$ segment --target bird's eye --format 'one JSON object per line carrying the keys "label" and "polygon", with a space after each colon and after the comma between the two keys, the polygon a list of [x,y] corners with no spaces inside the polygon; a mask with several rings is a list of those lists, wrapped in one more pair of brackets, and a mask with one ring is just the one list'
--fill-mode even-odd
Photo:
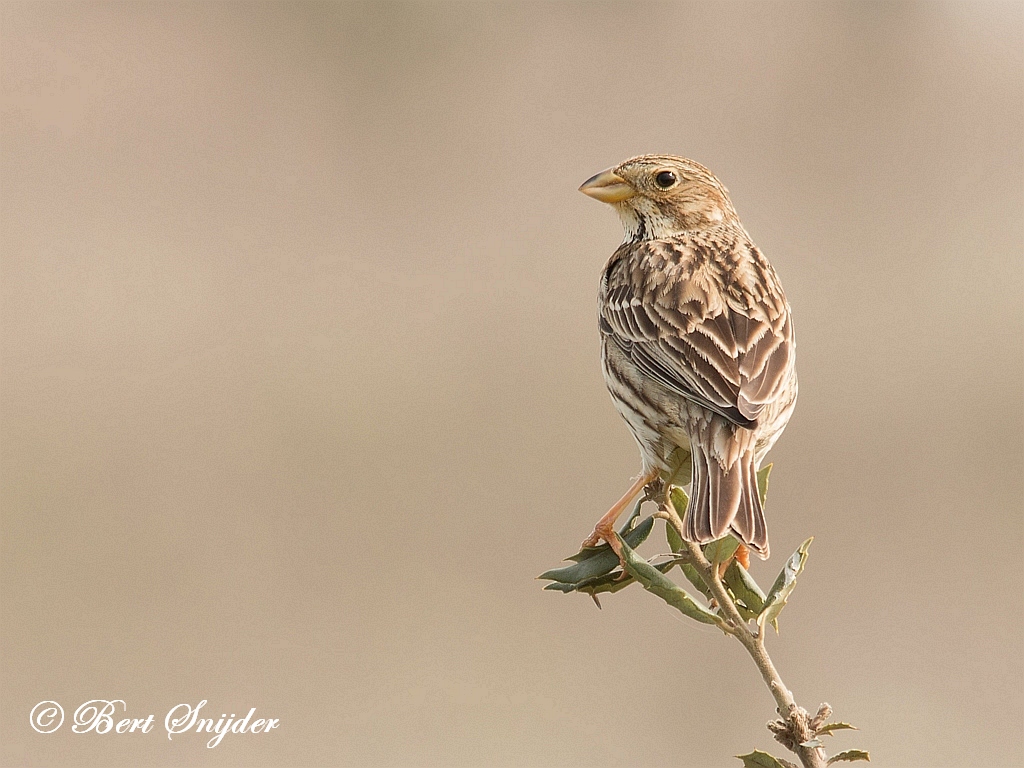
{"label": "bird's eye", "polygon": [[677,181],[676,175],[672,171],[664,170],[658,173],[655,177],[656,184],[663,189],[667,189],[673,186]]}

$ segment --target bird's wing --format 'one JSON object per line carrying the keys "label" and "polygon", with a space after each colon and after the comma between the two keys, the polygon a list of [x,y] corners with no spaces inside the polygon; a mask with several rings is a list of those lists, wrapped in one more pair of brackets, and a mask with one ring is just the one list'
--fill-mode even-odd
{"label": "bird's wing", "polygon": [[754,254],[763,266],[749,271],[753,277],[744,281],[716,280],[711,272],[699,269],[680,252],[666,255],[664,242],[630,246],[636,251],[612,257],[602,282],[599,323],[603,332],[615,340],[639,370],[672,391],[744,427],[753,427],[764,408],[780,394],[790,370],[795,349],[789,310],[773,272],[758,252]]}

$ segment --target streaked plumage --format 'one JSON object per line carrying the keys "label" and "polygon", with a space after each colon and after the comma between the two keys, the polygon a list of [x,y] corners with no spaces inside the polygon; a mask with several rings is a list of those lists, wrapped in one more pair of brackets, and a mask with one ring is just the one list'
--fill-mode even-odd
{"label": "streaked plumage", "polygon": [[[604,375],[613,400],[639,443],[646,482],[686,484],[692,471],[691,499],[685,518],[685,534],[689,540],[703,544],[731,532],[765,558],[768,554],[768,537],[754,474],[788,422],[796,400],[795,345],[790,310],[775,272],[743,228],[723,186],[709,171],[693,161],[669,156],[641,156],[589,180],[580,190],[617,207],[627,235],[605,266],[598,298]],[[587,541],[606,538],[607,525]],[[660,185],[672,176],[674,183],[666,189]]]}

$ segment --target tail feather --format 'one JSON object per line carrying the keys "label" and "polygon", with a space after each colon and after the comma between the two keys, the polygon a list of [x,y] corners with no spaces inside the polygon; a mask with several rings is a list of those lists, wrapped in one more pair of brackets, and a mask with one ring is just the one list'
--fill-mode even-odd
{"label": "tail feather", "polygon": [[716,540],[731,532],[763,558],[767,558],[769,551],[766,523],[757,488],[756,475],[752,452],[742,454],[729,470],[724,470],[717,460],[708,456],[703,449],[695,446],[692,452],[693,468],[691,494],[686,516],[686,528],[687,539],[701,544]]}
{"label": "tail feather", "polygon": [[740,540],[752,548],[763,558],[768,558],[769,548],[765,518],[757,486],[756,471],[752,456],[741,457],[736,470],[742,469],[743,478],[742,489],[743,498],[736,516],[732,524],[732,529]]}
{"label": "tail feather", "polygon": [[707,459],[699,448],[694,447],[691,454],[692,458],[692,480],[690,497],[685,519],[686,538],[693,542],[701,544],[714,540],[711,524],[711,505],[709,495],[709,469]]}

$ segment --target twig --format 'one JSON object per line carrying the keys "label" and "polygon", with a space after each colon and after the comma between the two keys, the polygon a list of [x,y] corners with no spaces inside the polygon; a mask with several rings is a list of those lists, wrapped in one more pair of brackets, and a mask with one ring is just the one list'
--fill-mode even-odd
{"label": "twig", "polygon": [[767,652],[764,642],[765,626],[760,627],[756,633],[751,631],[749,624],[742,619],[731,596],[721,581],[718,570],[718,563],[710,563],[697,544],[687,541],[683,533],[681,520],[671,505],[663,505],[656,516],[663,518],[673,526],[682,538],[689,560],[712,593],[733,630],[730,634],[734,635],[749,653],[777,704],[777,710],[783,722],[770,724],[772,730],[778,740],[798,755],[804,768],[827,768],[825,749],[809,744],[816,738],[810,726],[808,712],[797,705],[790,690],[786,687]]}

